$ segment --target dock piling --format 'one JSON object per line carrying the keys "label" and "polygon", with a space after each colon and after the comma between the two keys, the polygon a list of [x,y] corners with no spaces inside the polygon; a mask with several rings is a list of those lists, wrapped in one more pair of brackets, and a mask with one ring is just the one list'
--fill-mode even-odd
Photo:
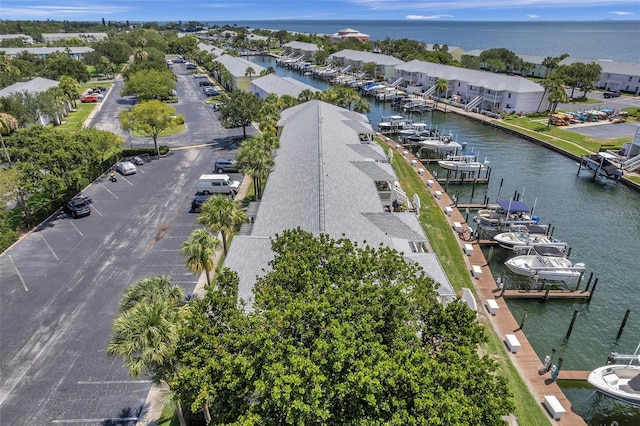
{"label": "dock piling", "polygon": [[627,309],[624,317],[619,329],[616,338],[616,342],[621,336],[628,319],[630,313],[630,309]]}
{"label": "dock piling", "polygon": [[583,291],[589,291],[589,287],[590,288],[594,273],[592,271],[589,276],[586,286],[585,290]]}
{"label": "dock piling", "polygon": [[518,330],[522,330],[523,328],[524,323],[527,316],[527,309],[525,309],[523,313],[523,316],[520,322]]}
{"label": "dock piling", "polygon": [[568,340],[572,332],[574,325],[576,319],[579,312],[578,310],[574,310],[573,316],[569,327],[566,335],[565,340]]}
{"label": "dock piling", "polygon": [[593,287],[591,291],[587,300],[587,304],[590,304],[592,298],[596,288],[598,282],[598,278],[597,277],[594,281]]}

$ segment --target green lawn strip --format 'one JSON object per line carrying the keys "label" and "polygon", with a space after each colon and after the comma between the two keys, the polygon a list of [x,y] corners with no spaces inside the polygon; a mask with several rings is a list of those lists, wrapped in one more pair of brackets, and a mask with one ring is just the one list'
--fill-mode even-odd
{"label": "green lawn strip", "polygon": [[[497,362],[499,366],[497,370],[498,374],[507,379],[509,390],[511,391],[515,408],[515,414],[520,425],[547,425],[551,424],[550,420],[539,404],[535,399],[506,352],[504,344],[499,336],[495,333],[489,331],[488,336],[488,344],[481,346],[485,354]],[[489,330],[493,330],[491,326],[483,321],[483,323]]]}
{"label": "green lawn strip", "polygon": [[177,417],[175,413],[175,405],[169,401],[164,405],[161,416],[158,422],[158,426],[178,426],[179,422]]}
{"label": "green lawn strip", "polygon": [[[475,290],[465,263],[463,255],[456,237],[444,215],[428,188],[412,166],[407,163],[405,159],[398,155],[394,155],[392,163],[402,187],[410,198],[414,193],[418,195],[421,201],[421,209],[420,220],[431,245],[456,292],[460,292],[462,287],[470,288],[475,294]],[[517,370],[507,355],[500,337],[495,333],[490,325],[484,322],[487,329],[489,342],[483,349],[488,355],[499,363],[498,373],[506,378],[515,403],[515,411],[519,424],[526,425],[534,425],[550,424],[549,420],[531,393]],[[386,144],[378,141],[385,151],[390,147]]]}
{"label": "green lawn strip", "polygon": [[71,112],[65,119],[64,123],[59,126],[58,127],[64,130],[72,131],[81,129],[83,126],[85,121],[93,109],[97,104],[90,103],[82,104],[78,100],[76,110]]}
{"label": "green lawn strip", "polygon": [[627,179],[638,184],[640,184],[640,176],[625,176]]}
{"label": "green lawn strip", "polygon": [[600,143],[594,144],[587,147],[579,143],[576,146],[576,142],[557,137],[550,137],[549,135],[543,134],[537,131],[528,129],[518,125],[513,125],[510,123],[497,123],[497,125],[514,130],[525,135],[535,138],[550,144],[577,156],[586,155],[599,151],[600,147]]}

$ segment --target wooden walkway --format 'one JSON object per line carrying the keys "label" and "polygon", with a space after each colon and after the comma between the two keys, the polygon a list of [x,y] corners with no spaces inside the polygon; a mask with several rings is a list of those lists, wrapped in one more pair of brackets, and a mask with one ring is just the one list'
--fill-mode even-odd
{"label": "wooden walkway", "polygon": [[573,291],[553,290],[549,290],[548,293],[543,290],[505,290],[503,293],[504,298],[536,299],[589,299],[591,293],[587,291]]}
{"label": "wooden walkway", "polygon": [[[549,374],[539,376],[538,368],[543,364],[533,349],[524,333],[520,330],[519,325],[511,313],[495,282],[487,262],[477,241],[466,241],[463,237],[469,230],[463,216],[442,187],[434,178],[424,165],[412,153],[402,149],[396,149],[396,142],[388,138],[382,138],[394,149],[396,155],[405,156],[406,161],[415,168],[417,173],[431,192],[447,219],[455,236],[459,235],[453,228],[455,222],[462,224],[463,230],[462,237],[458,239],[461,252],[466,253],[465,260],[469,272],[473,280],[480,307],[479,314],[487,316],[495,331],[505,343],[507,333],[515,335],[521,346],[516,354],[507,351],[511,360],[530,390],[536,400],[541,406],[545,395],[552,395],[556,397],[566,411],[560,420],[554,421],[549,416],[550,421],[565,425],[585,425],[584,420],[571,410],[571,404],[557,384],[551,380]],[[495,301],[498,309],[495,316],[489,315],[486,308],[487,300]],[[564,376],[561,369],[560,378]],[[542,406],[543,411],[548,413]]]}
{"label": "wooden walkway", "polygon": [[563,370],[561,369],[558,376],[558,380],[579,381],[586,381],[590,371],[579,371]]}

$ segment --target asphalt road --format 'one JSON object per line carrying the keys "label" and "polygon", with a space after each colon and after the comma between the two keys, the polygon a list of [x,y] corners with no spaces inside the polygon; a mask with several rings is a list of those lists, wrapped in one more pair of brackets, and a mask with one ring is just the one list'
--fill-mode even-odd
{"label": "asphalt road", "polygon": [[[187,132],[159,141],[177,149],[165,158],[156,159],[139,167],[136,175],[120,176],[114,183],[102,176],[82,193],[92,199],[92,215],[75,220],[61,213],[51,218],[0,256],[0,364],[2,372],[0,383],[0,425],[42,425],[61,424],[90,425],[135,424],[151,384],[146,378],[131,379],[119,359],[108,358],[105,351],[119,299],[126,288],[143,277],[167,274],[189,294],[195,286],[198,278],[186,269],[178,249],[191,231],[198,227],[197,215],[188,213],[197,178],[201,173],[211,173],[216,157],[233,158],[238,145],[231,142],[232,136],[242,135],[242,129],[223,130],[211,108],[204,104],[205,97],[194,78],[186,75],[186,70],[178,65],[174,70],[178,75],[178,112],[186,116]],[[127,136],[118,128],[118,112],[133,105],[132,99],[119,98],[122,82],[117,81],[92,121],[93,126]],[[133,138],[133,146],[154,145],[150,138]]]}

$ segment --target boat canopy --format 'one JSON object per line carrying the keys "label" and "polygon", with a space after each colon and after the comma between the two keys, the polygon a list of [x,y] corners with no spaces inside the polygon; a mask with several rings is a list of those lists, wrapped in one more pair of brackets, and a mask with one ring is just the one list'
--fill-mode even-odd
{"label": "boat canopy", "polygon": [[518,213],[522,212],[525,213],[529,213],[530,209],[525,203],[520,201],[504,200],[500,200],[496,203],[505,211],[508,211],[512,213]]}
{"label": "boat canopy", "polygon": [[558,248],[554,246],[538,246],[534,247],[535,252],[543,256],[547,256],[564,257],[564,255],[563,251]]}

